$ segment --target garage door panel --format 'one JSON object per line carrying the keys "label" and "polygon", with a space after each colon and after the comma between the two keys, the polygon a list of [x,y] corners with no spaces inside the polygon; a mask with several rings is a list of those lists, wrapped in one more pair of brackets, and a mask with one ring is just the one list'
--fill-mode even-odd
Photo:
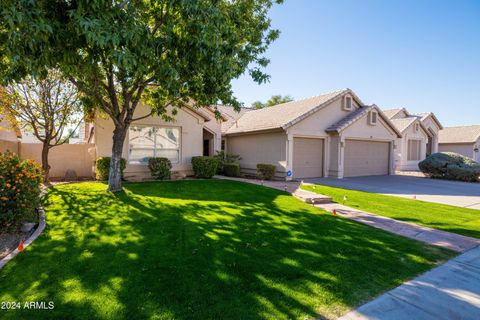
{"label": "garage door panel", "polygon": [[359,140],[346,140],[344,158],[344,176],[349,177],[375,175],[389,175],[390,151],[390,143],[388,142],[367,141]]}
{"label": "garage door panel", "polygon": [[323,156],[324,144],[323,139],[307,138],[293,138],[293,174],[294,178],[300,178],[323,177]]}

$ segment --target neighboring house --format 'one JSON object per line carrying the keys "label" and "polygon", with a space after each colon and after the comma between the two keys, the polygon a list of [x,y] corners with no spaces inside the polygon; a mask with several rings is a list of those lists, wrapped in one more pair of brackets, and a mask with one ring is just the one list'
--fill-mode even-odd
{"label": "neighboring house", "polygon": [[[192,108],[181,108],[175,116],[175,121],[168,122],[157,116],[151,116],[138,121],[134,121],[131,125],[124,144],[123,155],[127,162],[125,173],[125,178],[138,179],[151,177],[147,165],[148,157],[165,157],[171,160],[172,166],[172,171],[182,176],[192,174],[191,160],[193,156],[212,155],[221,148],[221,123],[224,119],[217,120],[213,109],[207,108],[196,109]],[[112,146],[112,138],[114,126],[110,117],[97,114],[94,121],[95,131],[93,135],[93,140],[96,146],[96,157],[111,156]],[[134,118],[142,116],[151,112],[146,105],[140,104],[134,114]]]}
{"label": "neighboring house", "polygon": [[429,155],[438,151],[439,131],[443,128],[441,124],[433,113],[411,114],[404,108],[385,110],[384,113],[393,123],[403,136],[398,142],[398,147],[395,151],[395,165],[396,169],[402,171],[419,170],[418,163],[423,160]]}
{"label": "neighboring house", "polygon": [[94,132],[94,127],[93,123],[86,122],[82,121],[78,127],[76,131],[79,133],[76,137],[71,137],[68,142],[70,144],[80,144],[89,143],[94,140],[92,140]]}
{"label": "neighboring house", "polygon": [[480,125],[472,125],[470,126],[448,127],[440,131],[439,151],[443,152],[453,152],[458,153],[473,159],[480,163]]}
{"label": "neighboring house", "polygon": [[403,136],[376,105],[366,106],[351,89],[345,89],[315,97],[251,111],[243,110],[238,114],[226,111],[224,106],[222,112],[229,115],[229,119],[223,124],[222,131],[226,144],[226,152],[241,155],[240,164],[243,172],[254,174],[257,163],[267,163],[276,165],[276,177],[286,177],[288,172],[292,172],[291,178],[330,177],[338,178],[371,175],[386,175],[394,173],[394,154],[395,142]]}
{"label": "neighboring house", "polygon": [[[35,135],[34,133],[35,132],[22,130],[22,143],[37,144],[42,144],[42,143]],[[43,137],[44,135],[44,130],[41,130],[40,132],[40,136]]]}
{"label": "neighboring house", "polygon": [[18,144],[21,137],[21,133],[17,123],[11,121],[10,117],[6,114],[0,113],[0,152],[5,152],[3,151],[9,150],[13,152],[18,153]]}

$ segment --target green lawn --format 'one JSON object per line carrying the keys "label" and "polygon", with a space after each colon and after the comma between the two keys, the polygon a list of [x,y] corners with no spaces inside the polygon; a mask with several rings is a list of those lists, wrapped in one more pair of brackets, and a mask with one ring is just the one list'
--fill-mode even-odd
{"label": "green lawn", "polygon": [[104,183],[89,183],[62,185],[51,189],[46,200],[47,228],[35,242],[0,271],[0,301],[54,301],[54,310],[0,310],[0,319],[278,319],[333,318],[453,256],[452,252],[397,236],[323,212],[279,191],[240,182],[213,180],[139,183],[126,184],[124,193],[116,195],[106,193]]}
{"label": "green lawn", "polygon": [[389,196],[373,193],[345,189],[319,185],[305,185],[301,188],[332,197],[333,201],[343,203],[344,196],[348,196],[345,205],[372,213],[396,219],[410,222],[446,231],[460,234],[472,237],[480,238],[480,211],[478,210],[421,201],[393,196]]}

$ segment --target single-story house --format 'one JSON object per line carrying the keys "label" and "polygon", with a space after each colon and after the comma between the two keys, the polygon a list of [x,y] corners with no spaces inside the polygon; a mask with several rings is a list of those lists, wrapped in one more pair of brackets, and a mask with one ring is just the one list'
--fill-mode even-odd
{"label": "single-story house", "polygon": [[418,163],[423,160],[429,155],[433,153],[438,152],[439,132],[443,127],[436,117],[433,113],[411,114],[404,108],[384,110],[384,113],[393,123],[403,136],[398,142],[398,147],[395,153],[395,164],[396,170],[403,171],[418,170]]}
{"label": "single-story house", "polygon": [[[171,160],[172,166],[172,171],[180,176],[192,174],[191,160],[193,156],[199,156],[203,155],[210,156],[221,149],[221,123],[224,119],[216,119],[214,110],[210,108],[184,108],[178,109],[173,122],[168,122],[157,116],[151,116],[132,123],[126,137],[123,150],[123,156],[128,162],[124,173],[125,179],[140,179],[149,177],[150,173],[147,166],[148,157],[165,157]],[[96,147],[96,157],[111,156],[112,146],[112,138],[114,126],[113,122],[108,116],[98,113],[95,117],[94,124],[95,132],[93,136],[93,141]],[[135,111],[134,118],[141,117],[150,112],[148,106],[140,104]]]}
{"label": "single-story house", "polygon": [[442,152],[453,152],[458,153],[473,159],[480,163],[480,125],[473,125],[469,126],[465,126],[451,127],[445,128],[440,131],[439,150]]}
{"label": "single-story house", "polygon": [[371,175],[383,175],[394,174],[394,152],[397,147],[396,141],[402,137],[401,133],[376,105],[365,105],[351,89],[345,89],[314,97],[282,104],[257,110],[243,110],[239,113],[235,113],[227,107],[221,107],[220,111],[230,118],[222,124],[222,133],[226,152],[241,155],[240,165],[244,173],[255,173],[257,163],[267,163],[276,165],[276,177],[285,178],[333,177],[338,178]]}

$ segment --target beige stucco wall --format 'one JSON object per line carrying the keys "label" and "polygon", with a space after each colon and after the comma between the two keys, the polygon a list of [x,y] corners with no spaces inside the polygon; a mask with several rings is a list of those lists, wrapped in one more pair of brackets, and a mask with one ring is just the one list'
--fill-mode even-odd
{"label": "beige stucco wall", "polygon": [[[325,130],[333,124],[339,121],[353,111],[343,111],[341,102],[343,97],[340,97],[328,105],[299,122],[289,128],[288,129],[288,134],[291,134],[295,136],[302,136],[325,137],[327,136]],[[357,103],[353,100],[353,104],[356,108],[358,107]]]}
{"label": "beige stucco wall", "polygon": [[[194,156],[201,156],[203,153],[203,128],[204,122],[203,118],[191,111],[186,109],[179,109],[174,122],[168,122],[157,116],[153,116],[134,122],[133,125],[160,126],[179,128],[181,133],[180,142],[180,160],[178,164],[172,164],[172,171],[178,171],[187,174],[191,174],[191,158]],[[112,139],[114,127],[113,121],[109,118],[105,116],[98,116],[95,120],[95,126],[96,130],[95,139],[97,157],[107,156],[111,156],[112,144]],[[124,173],[126,179],[133,179],[150,177],[150,173],[146,165],[128,164],[128,144],[129,138],[128,133],[123,147],[123,156],[127,161],[127,166]],[[133,118],[138,117],[148,114],[149,110],[148,106],[142,104],[137,107]]]}
{"label": "beige stucco wall", "polygon": [[343,177],[343,164],[341,160],[343,150],[342,145],[342,138],[338,135],[332,135],[329,140],[329,144],[327,148],[329,154],[328,161],[329,159],[328,172],[327,177]]}
{"label": "beige stucco wall", "polygon": [[474,153],[475,144],[471,143],[469,144],[440,144],[439,147],[439,152],[453,152],[458,153],[467,157],[474,159],[478,156]]}
{"label": "beige stucco wall", "polygon": [[[49,163],[51,167],[50,174],[51,178],[64,178],[67,170],[74,170],[78,177],[93,178],[93,168],[95,157],[95,146],[92,144],[64,144],[50,149],[49,156]],[[41,158],[42,144],[34,143],[20,143],[19,154],[22,159],[31,159],[36,161],[41,165]]]}
{"label": "beige stucco wall", "polygon": [[8,150],[15,153],[18,153],[18,150],[19,142],[15,141],[9,141],[1,140],[0,138],[0,152],[4,152]]}
{"label": "beige stucco wall", "polygon": [[438,136],[440,129],[440,128],[436,122],[432,119],[432,116],[429,116],[429,117],[422,121],[423,125],[434,135],[432,139],[432,153],[435,153],[439,151],[439,145]]}
{"label": "beige stucco wall", "polygon": [[[428,136],[426,132],[420,127],[418,131],[415,131],[415,123],[419,122],[414,122],[406,129],[402,133],[403,137],[397,141],[398,146],[395,153],[395,166],[396,170],[405,171],[419,171],[418,164],[419,162],[425,159],[426,155]],[[414,161],[408,161],[408,140],[420,140],[421,142],[421,152],[420,150],[421,159]]]}
{"label": "beige stucco wall", "polygon": [[277,132],[261,133],[233,136],[228,136],[227,141],[227,153],[236,154],[240,155],[242,159],[239,161],[242,171],[248,173],[254,173],[256,170],[256,165],[259,163],[264,163],[276,165],[278,176],[284,176],[286,169],[286,159],[287,155],[286,150],[287,140],[287,136],[284,131],[279,131]]}
{"label": "beige stucco wall", "polygon": [[213,146],[211,143],[210,147],[211,151],[210,154],[213,155],[217,152],[221,150],[221,142],[222,138],[221,127],[222,120],[220,119],[215,119],[215,115],[214,112],[209,112],[209,114],[211,118],[211,120],[204,123],[204,127],[214,135],[213,140]]}

